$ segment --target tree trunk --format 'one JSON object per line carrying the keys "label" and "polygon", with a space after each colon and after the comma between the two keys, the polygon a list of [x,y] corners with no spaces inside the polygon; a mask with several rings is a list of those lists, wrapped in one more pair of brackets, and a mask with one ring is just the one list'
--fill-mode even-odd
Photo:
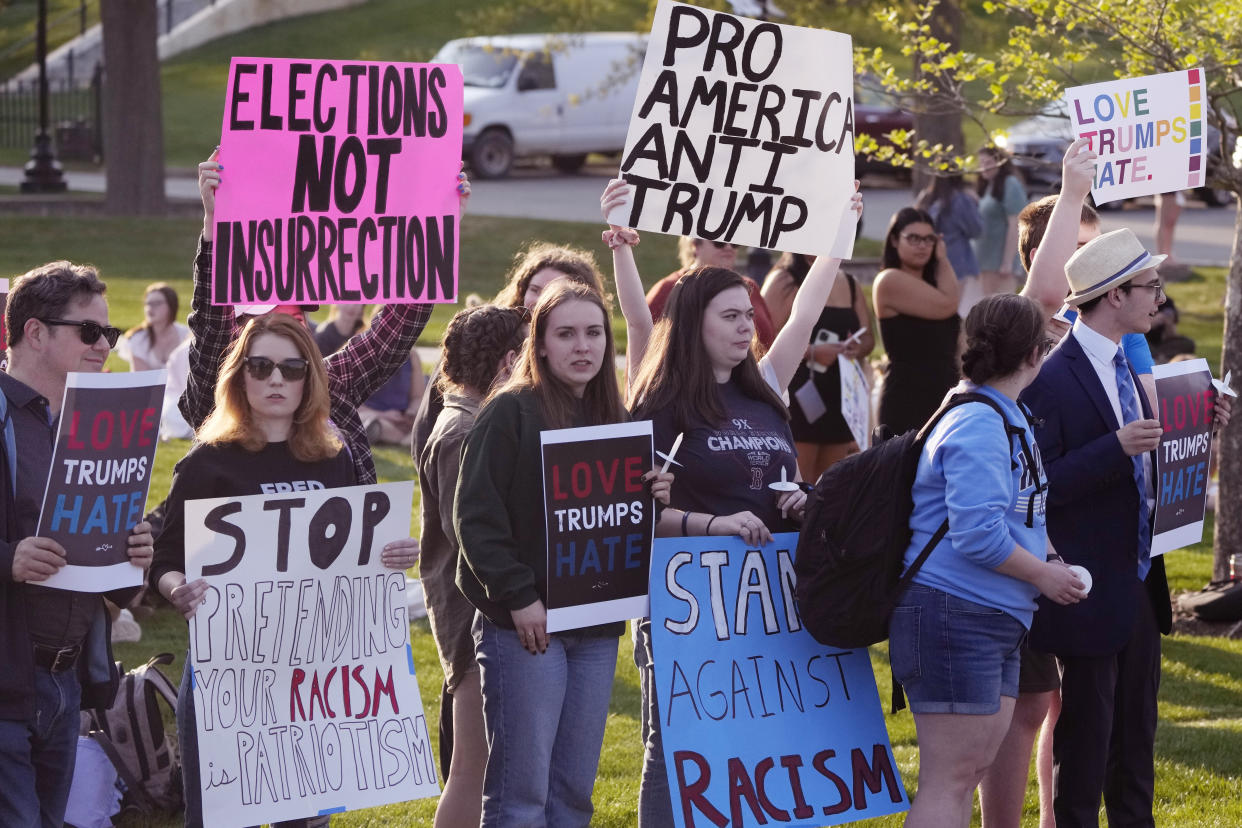
{"label": "tree trunk", "polygon": [[150,215],[163,213],[165,209],[163,132],[162,127],[159,63],[157,50],[158,12],[156,0],[102,0],[100,11],[105,72],[104,101],[104,143],[106,162],[106,206],[110,213],[126,215]]}
{"label": "tree trunk", "polygon": [[[1229,575],[1229,556],[1242,553],[1242,408],[1235,397],[1233,412],[1235,420],[1218,434],[1219,486],[1216,501],[1213,572],[1212,581],[1224,580]],[[1222,357],[1220,371],[1222,377],[1232,370],[1234,376],[1233,387],[1240,387],[1242,376],[1242,195],[1236,203],[1234,246],[1232,251],[1226,290]]]}
{"label": "tree trunk", "polygon": [[[963,153],[962,114],[951,73],[926,75],[918,67],[925,60],[921,55],[915,55],[915,70],[920,76],[929,80],[939,90],[937,94],[921,102],[915,114],[916,138],[925,140],[931,145],[942,144],[946,158]],[[960,50],[963,17],[958,0],[941,0],[934,8],[928,21],[931,36],[950,46],[953,52]],[[916,194],[928,183],[930,176],[926,163],[919,158],[913,171],[912,186]],[[932,57],[933,63],[940,58]]]}

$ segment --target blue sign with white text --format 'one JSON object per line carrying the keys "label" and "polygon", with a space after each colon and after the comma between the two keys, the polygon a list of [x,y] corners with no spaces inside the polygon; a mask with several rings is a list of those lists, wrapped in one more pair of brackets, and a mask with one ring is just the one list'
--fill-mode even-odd
{"label": "blue sign with white text", "polygon": [[678,828],[768,825],[803,826],[833,825],[907,810],[908,801],[889,741],[867,649],[841,650],[817,643],[803,628],[793,601],[796,534],[779,534],[768,548],[751,549],[739,537],[657,538],[652,555],[650,592],[655,679],[673,810]]}

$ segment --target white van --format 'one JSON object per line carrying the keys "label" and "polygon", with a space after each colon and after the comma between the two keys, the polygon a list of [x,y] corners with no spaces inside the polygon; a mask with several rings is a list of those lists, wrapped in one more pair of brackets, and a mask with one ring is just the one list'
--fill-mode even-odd
{"label": "white van", "polygon": [[629,33],[584,33],[576,34],[537,34],[466,38],[449,41],[431,62],[460,64],[464,78],[464,134],[463,155],[478,179],[502,178],[508,174],[516,156],[551,155],[554,166],[567,173],[579,170],[589,152],[615,153],[623,150],[646,46],[647,36]]}

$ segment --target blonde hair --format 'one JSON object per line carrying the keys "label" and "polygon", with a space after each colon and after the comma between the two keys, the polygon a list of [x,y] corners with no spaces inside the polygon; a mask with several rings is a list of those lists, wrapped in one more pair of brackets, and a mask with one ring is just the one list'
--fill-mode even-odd
{"label": "blonde hair", "polygon": [[195,435],[200,442],[213,445],[234,443],[251,452],[259,452],[269,441],[254,421],[245,390],[244,361],[253,342],[265,333],[280,336],[292,342],[307,363],[307,372],[302,391],[302,399],[295,413],[288,441],[291,454],[299,461],[310,462],[332,458],[341,451],[342,443],[329,421],[330,404],[327,375],[316,345],[305,325],[287,314],[271,313],[250,319],[223,358],[215,390],[215,408]]}

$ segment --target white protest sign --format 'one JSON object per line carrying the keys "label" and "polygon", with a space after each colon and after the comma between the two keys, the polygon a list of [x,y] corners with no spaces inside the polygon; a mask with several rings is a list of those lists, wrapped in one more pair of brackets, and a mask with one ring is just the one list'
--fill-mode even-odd
{"label": "white protest sign", "polygon": [[633,188],[629,202],[611,213],[609,223],[659,232],[809,254],[833,255],[841,218],[854,187],[852,43],[848,35],[747,19],[666,0],[659,0],[619,173]]}
{"label": "white protest sign", "polygon": [[381,566],[379,553],[386,542],[408,537],[414,483],[400,483],[186,502],[186,574],[189,581],[204,577],[211,586],[189,626],[204,820],[207,825],[253,825],[404,801],[439,794],[435,763],[410,651],[404,573]]}
{"label": "white protest sign", "polygon": [[1065,94],[1075,136],[1088,139],[1098,158],[1092,194],[1097,204],[1128,198],[1202,187],[1208,149],[1206,145],[1206,82],[1201,68],[1093,84],[1066,89]]}
{"label": "white protest sign", "polygon": [[860,450],[869,448],[870,424],[870,391],[862,364],[839,353],[838,364],[840,373],[842,414]]}

